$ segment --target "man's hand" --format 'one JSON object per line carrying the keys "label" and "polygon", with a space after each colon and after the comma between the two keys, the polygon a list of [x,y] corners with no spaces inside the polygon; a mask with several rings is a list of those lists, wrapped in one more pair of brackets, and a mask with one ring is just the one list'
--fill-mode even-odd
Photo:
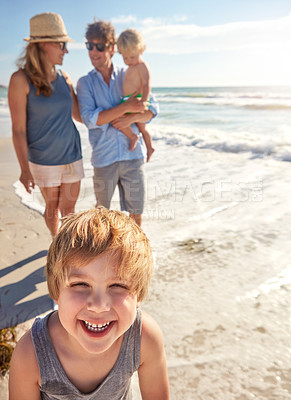
{"label": "man's hand", "polygon": [[139,93],[136,90],[123,104],[125,105],[126,111],[124,112],[136,113],[144,111],[144,106],[140,99],[134,97]]}
{"label": "man's hand", "polygon": [[149,102],[147,101],[143,102],[141,102],[143,109],[142,111],[145,111],[149,109]]}
{"label": "man's hand", "polygon": [[128,127],[133,123],[136,121],[136,116],[133,114],[126,114],[112,121],[111,123],[113,127],[119,130],[121,130]]}

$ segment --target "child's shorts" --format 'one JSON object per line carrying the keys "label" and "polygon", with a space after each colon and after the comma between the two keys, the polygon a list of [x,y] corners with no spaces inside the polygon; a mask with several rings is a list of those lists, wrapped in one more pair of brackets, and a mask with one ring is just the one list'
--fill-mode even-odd
{"label": "child's shorts", "polygon": [[[121,103],[123,103],[127,101],[130,97],[132,95],[127,95],[123,97],[121,101]],[[140,93],[136,95],[135,98],[139,98],[140,99],[142,98],[142,94]],[[130,112],[126,112],[128,113],[124,113],[127,114],[133,114]],[[151,102],[152,101],[149,101],[149,105]]]}
{"label": "child's shorts", "polygon": [[30,162],[29,163],[30,170],[36,184],[40,187],[59,187],[63,183],[72,183],[80,181],[84,176],[83,163],[83,159],[77,161],[70,164],[53,166],[41,165]]}
{"label": "child's shorts", "polygon": [[[129,99],[131,95],[127,95],[123,97],[121,101],[123,103]],[[142,94],[140,93],[136,95],[135,98],[142,98]]]}

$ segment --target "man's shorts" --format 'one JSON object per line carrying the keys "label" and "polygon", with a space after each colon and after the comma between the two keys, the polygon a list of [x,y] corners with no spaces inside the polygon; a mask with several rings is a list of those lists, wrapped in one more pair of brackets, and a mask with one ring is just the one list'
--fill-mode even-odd
{"label": "man's shorts", "polygon": [[134,160],[129,160],[116,162],[108,166],[101,168],[94,168],[94,174],[93,178],[95,195],[97,201],[97,205],[101,205],[109,209],[111,200],[117,184],[119,189],[120,207],[121,211],[126,211],[132,214],[142,214],[144,208],[145,186],[144,159],[136,159]]}
{"label": "man's shorts", "polygon": [[53,166],[41,165],[30,162],[29,163],[30,170],[36,184],[40,187],[59,187],[63,183],[72,183],[80,181],[84,176],[83,163],[83,159],[77,161],[70,164]]}

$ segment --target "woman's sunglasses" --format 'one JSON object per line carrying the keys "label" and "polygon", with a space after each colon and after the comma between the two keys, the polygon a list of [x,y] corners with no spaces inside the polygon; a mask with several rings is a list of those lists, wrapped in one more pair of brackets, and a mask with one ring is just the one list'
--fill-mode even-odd
{"label": "woman's sunglasses", "polygon": [[105,52],[104,51],[107,46],[106,44],[102,43],[97,43],[89,42],[85,42],[86,46],[89,51],[92,51],[94,47],[95,47],[97,51],[101,52]]}
{"label": "woman's sunglasses", "polygon": [[57,42],[57,43],[60,47],[62,51],[68,50],[67,49],[67,42]]}

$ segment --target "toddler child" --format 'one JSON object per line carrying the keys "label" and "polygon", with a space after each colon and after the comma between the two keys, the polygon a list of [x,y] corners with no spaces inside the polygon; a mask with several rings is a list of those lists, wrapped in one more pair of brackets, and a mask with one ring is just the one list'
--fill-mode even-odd
{"label": "toddler child", "polygon": [[148,315],[140,310],[139,304],[147,293],[153,267],[152,255],[148,239],[141,229],[135,224],[134,220],[117,211],[97,208],[66,217],[48,252],[46,270],[48,287],[50,295],[58,305],[58,310],[50,313],[43,318],[37,318],[32,327],[19,341],[14,351],[11,364],[9,383],[9,400],[59,400],[99,399],[106,400],[131,399],[130,382],[132,374],[137,370],[142,399],[147,400],[169,400],[169,393],[165,354],[162,335],[157,323]]}
{"label": "toddler child", "polygon": [[[148,101],[151,89],[150,84],[150,71],[148,66],[142,58],[142,55],[145,49],[143,39],[140,33],[134,29],[125,29],[119,36],[117,42],[118,51],[122,56],[125,63],[128,67],[124,78],[123,89],[124,101],[134,93],[139,93],[135,96],[139,98],[146,111],[148,105]],[[147,131],[145,123],[137,123],[139,130],[142,134],[147,148],[147,161],[149,161],[154,151],[152,144],[152,139],[150,133]],[[138,140],[138,136],[134,133],[130,127],[121,130],[130,140],[130,150],[134,150]]]}

